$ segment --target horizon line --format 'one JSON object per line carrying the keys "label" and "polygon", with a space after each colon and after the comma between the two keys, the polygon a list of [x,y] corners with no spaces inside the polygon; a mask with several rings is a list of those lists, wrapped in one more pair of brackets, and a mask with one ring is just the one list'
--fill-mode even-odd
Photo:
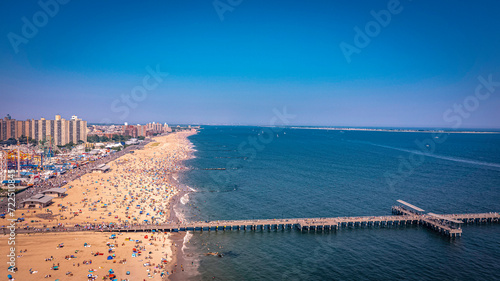
{"label": "horizon line", "polygon": [[[170,126],[184,125],[187,126],[226,126],[269,127],[281,127],[290,128],[294,127],[301,128],[310,128],[351,129],[384,129],[403,130],[407,129],[412,130],[422,129],[439,131],[438,130],[460,131],[481,130],[500,130],[500,127],[471,127],[461,128],[425,126],[389,126],[385,125],[381,126],[357,126],[335,125],[300,125],[296,124],[282,125],[254,124],[234,124],[222,123],[218,124],[210,123],[177,123],[161,122],[157,122],[162,124],[165,123]],[[124,124],[116,123],[92,123],[88,122],[87,126],[94,125],[109,126],[113,125],[118,126],[124,126]],[[149,123],[132,123],[126,122],[130,125],[144,125]],[[150,123],[157,121],[151,121]]]}

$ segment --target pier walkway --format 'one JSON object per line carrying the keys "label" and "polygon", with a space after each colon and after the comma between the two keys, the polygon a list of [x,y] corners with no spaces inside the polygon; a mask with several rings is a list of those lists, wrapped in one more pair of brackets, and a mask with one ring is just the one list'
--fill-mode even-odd
{"label": "pier walkway", "polygon": [[[440,215],[432,213],[424,213],[424,210],[409,204],[404,204],[400,206],[393,206],[392,211],[394,215],[386,216],[335,217],[329,218],[302,218],[280,219],[246,220],[239,220],[201,221],[179,224],[164,224],[156,225],[146,224],[136,225],[93,227],[78,226],[70,227],[38,227],[34,226],[16,229],[16,233],[62,232],[94,231],[105,232],[168,232],[191,231],[248,231],[279,230],[296,229],[305,232],[326,232],[349,228],[396,227],[422,225],[437,232],[450,237],[459,237],[462,233],[461,223],[498,223],[500,219],[500,214],[495,212],[487,213],[457,214]],[[0,233],[8,234],[11,230],[5,227]]]}

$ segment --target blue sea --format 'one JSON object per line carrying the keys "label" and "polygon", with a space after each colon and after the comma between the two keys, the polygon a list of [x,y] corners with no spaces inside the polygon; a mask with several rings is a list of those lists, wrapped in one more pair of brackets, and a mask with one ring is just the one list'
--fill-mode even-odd
{"label": "blue sea", "polygon": [[[214,221],[218,220],[388,215],[398,199],[409,202],[430,213],[500,212],[500,134],[447,134],[353,131],[233,126],[204,126],[196,135],[189,137],[196,151],[193,158],[185,163],[191,169],[180,176],[181,183],[195,190],[184,198],[180,211],[187,221]],[[196,267],[196,272],[184,276],[192,280],[500,280],[500,224],[464,225],[462,238],[450,239],[420,226],[385,228],[356,228],[327,233],[303,233],[296,230],[204,232],[190,233],[183,248],[189,266]],[[206,251],[223,253],[224,257],[205,256]],[[212,168],[226,168],[226,170],[206,170]]]}

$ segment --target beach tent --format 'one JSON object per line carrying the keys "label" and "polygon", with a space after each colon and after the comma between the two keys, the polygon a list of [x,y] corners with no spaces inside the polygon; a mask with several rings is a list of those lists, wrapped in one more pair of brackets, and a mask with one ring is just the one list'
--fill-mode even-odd
{"label": "beach tent", "polygon": [[112,260],[114,258],[112,256],[108,256],[107,259],[108,260]]}
{"label": "beach tent", "polygon": [[127,270],[126,275],[130,275],[130,271],[128,271]]}
{"label": "beach tent", "polygon": [[109,272],[111,274],[115,273],[114,272],[114,270],[113,269],[109,269],[108,273]]}

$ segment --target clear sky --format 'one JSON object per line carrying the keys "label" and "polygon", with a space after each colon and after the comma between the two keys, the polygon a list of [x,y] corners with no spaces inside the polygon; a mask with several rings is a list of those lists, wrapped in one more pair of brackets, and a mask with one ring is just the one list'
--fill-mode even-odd
{"label": "clear sky", "polygon": [[[55,0],[32,1],[5,0],[0,2],[0,25],[2,37],[0,41],[0,114],[23,120],[43,117],[53,119],[56,113],[68,119],[74,114],[90,122],[141,123],[152,121],[174,123],[229,124],[269,124],[275,108],[296,115],[290,123],[300,125],[432,127],[500,128],[500,86],[492,82],[489,87],[479,82],[478,77],[500,82],[500,1],[441,1],[401,0],[398,4],[393,1],[288,1],[233,0],[71,1],[63,5]],[[461,114],[455,106],[462,106],[465,99],[468,104]],[[473,96],[479,84],[480,90],[482,99]],[[156,79],[147,79],[157,69]]]}

